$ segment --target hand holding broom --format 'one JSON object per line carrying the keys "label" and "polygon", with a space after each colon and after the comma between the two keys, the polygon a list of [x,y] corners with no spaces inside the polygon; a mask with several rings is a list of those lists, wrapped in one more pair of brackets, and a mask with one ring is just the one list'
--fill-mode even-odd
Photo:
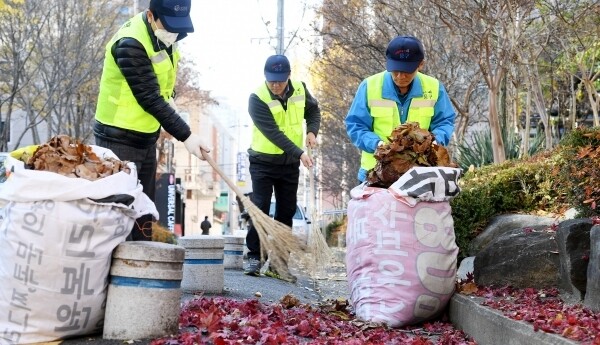
{"label": "hand holding broom", "polygon": [[250,216],[259,236],[262,248],[269,254],[270,264],[274,269],[283,268],[291,252],[299,253],[304,251],[304,247],[292,232],[291,228],[281,222],[277,221],[261,211],[257,206],[253,204],[249,198],[243,194],[235,184],[218,166],[206,151],[201,150],[202,156],[221,177],[240,199],[244,207]]}

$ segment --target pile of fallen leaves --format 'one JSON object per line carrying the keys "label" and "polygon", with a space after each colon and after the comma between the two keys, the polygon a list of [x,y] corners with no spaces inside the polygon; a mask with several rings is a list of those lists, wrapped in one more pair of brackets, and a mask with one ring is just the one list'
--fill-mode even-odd
{"label": "pile of fallen leaves", "polygon": [[537,289],[533,288],[517,289],[509,286],[499,287],[484,287],[478,286],[474,283],[472,274],[468,274],[466,280],[457,282],[457,291],[463,294],[482,298],[481,304],[500,311],[507,317],[512,319],[526,322],[532,324],[534,331],[541,331],[560,335],[568,339],[580,342],[585,345],[600,345],[600,313],[596,313],[580,304],[570,305],[565,304],[559,297],[559,292],[556,288],[548,289]]}
{"label": "pile of fallen leaves", "polygon": [[104,158],[98,157],[93,151],[92,147],[84,144],[65,135],[59,135],[52,138],[46,143],[39,146],[31,156],[24,154],[20,159],[25,162],[25,167],[29,169],[47,171],[57,173],[69,177],[83,178],[92,181],[115,174],[121,171],[131,173],[126,161],[121,161],[110,157]]}
{"label": "pile of fallen leaves", "polygon": [[431,345],[437,344],[452,345],[471,345],[476,344],[461,331],[454,329],[451,324],[442,322],[428,323],[418,327],[406,327],[399,329],[392,329],[379,325],[357,321],[347,310],[348,303],[344,300],[331,301],[318,307],[301,304],[298,299],[290,295],[285,295],[279,303],[266,305],[256,300],[236,300],[219,297],[194,299],[185,304],[180,315],[180,335],[153,340],[151,345],[204,344],[213,344],[217,345],[230,344],[345,344],[353,345],[374,344]]}
{"label": "pile of fallen leaves", "polygon": [[377,163],[375,167],[368,171],[367,185],[377,187],[387,188],[396,181],[407,171],[413,167],[418,166],[430,167],[435,166],[451,167],[455,168],[459,166],[452,162],[447,149],[443,146],[433,143],[435,139],[431,132],[420,128],[419,124],[415,122],[407,122],[394,129],[388,138],[388,142],[378,147],[374,153]]}

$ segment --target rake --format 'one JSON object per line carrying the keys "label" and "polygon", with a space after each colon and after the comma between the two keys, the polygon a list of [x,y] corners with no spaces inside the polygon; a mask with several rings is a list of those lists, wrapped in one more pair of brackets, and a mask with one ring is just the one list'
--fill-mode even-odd
{"label": "rake", "polygon": [[263,252],[268,253],[270,263],[269,265],[280,272],[286,272],[287,263],[290,253],[301,253],[305,251],[305,247],[300,242],[297,237],[293,234],[290,227],[272,218],[263,212],[247,197],[240,190],[226,174],[222,171],[211,157],[203,150],[201,150],[203,157],[221,177],[240,199],[244,207],[247,211],[258,234],[261,245],[261,257]]}

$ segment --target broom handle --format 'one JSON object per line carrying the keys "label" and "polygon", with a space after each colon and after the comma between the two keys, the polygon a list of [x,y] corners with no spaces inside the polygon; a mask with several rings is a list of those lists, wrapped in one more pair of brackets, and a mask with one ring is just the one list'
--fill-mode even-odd
{"label": "broom handle", "polygon": [[235,184],[218,166],[209,154],[205,151],[201,149],[201,153],[203,157],[212,167],[224,180],[229,187],[233,190],[240,199],[246,198],[241,191]]}
{"label": "broom handle", "polygon": [[[314,171],[313,172],[314,166],[314,164],[312,168],[313,169],[309,169],[309,199],[310,197],[309,203],[311,215],[311,218],[313,214],[315,209],[314,201],[315,203],[314,186],[314,175],[313,177]],[[312,160],[312,151],[310,147],[310,145],[307,149],[308,153]]]}

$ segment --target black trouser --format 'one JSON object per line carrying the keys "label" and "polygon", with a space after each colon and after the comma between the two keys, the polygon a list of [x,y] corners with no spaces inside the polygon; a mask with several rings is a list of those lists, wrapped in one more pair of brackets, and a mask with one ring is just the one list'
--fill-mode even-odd
{"label": "black trouser", "polygon": [[[143,188],[143,192],[154,202],[155,200],[156,178],[157,163],[156,158],[156,143],[150,147],[142,149],[119,143],[109,141],[96,137],[95,140],[96,145],[110,149],[122,161],[127,161],[132,162],[136,165],[138,177]],[[126,239],[130,241],[152,241],[152,224],[154,220],[152,215],[143,215],[135,221],[131,234]]]}
{"label": "black trouser", "polygon": [[[299,162],[287,165],[275,165],[251,161],[249,167],[252,183],[252,189],[251,200],[263,213],[268,214],[271,202],[271,198],[274,192],[276,203],[274,218],[280,222],[291,227],[293,223],[293,217],[296,211],[297,203],[297,195],[299,176]],[[260,240],[253,221],[246,238],[246,243],[249,250],[248,255],[249,258],[260,259]]]}

